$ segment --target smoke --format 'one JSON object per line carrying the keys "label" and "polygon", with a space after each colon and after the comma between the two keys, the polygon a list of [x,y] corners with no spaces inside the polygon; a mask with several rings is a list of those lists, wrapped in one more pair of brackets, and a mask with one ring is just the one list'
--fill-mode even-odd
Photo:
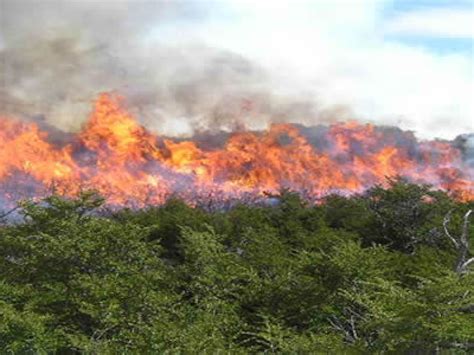
{"label": "smoke", "polygon": [[474,168],[474,133],[469,133],[471,134],[464,134],[457,137],[454,141],[454,146],[459,149],[460,149],[463,155],[463,159],[467,166]]}
{"label": "smoke", "polygon": [[188,25],[205,19],[209,4],[184,1],[133,1],[1,0],[0,56],[0,113],[28,119],[42,120],[61,130],[77,131],[88,115],[92,101],[99,92],[112,91],[124,96],[129,109],[151,130],[168,135],[188,135],[200,130],[231,130],[243,128],[260,129],[272,122],[288,121],[297,122],[325,122],[350,116],[350,111],[343,106],[325,107],[318,105],[313,95],[276,80],[274,73],[267,72],[264,68],[233,52],[209,47],[195,39],[179,37],[179,32],[163,30],[150,40],[150,34],[157,28],[166,29],[169,23],[175,24],[181,20]]}
{"label": "smoke", "polygon": [[325,0],[281,0],[257,2],[242,0],[0,0],[0,114],[43,121],[65,131],[77,131],[88,116],[92,102],[99,92],[112,91],[124,96],[129,109],[153,132],[168,135],[191,135],[199,131],[213,130],[262,129],[272,122],[290,122],[315,125],[355,118],[377,124],[392,125],[415,131],[418,137],[451,139],[460,134],[472,131],[472,58],[456,51],[443,54],[384,35],[383,12],[390,0],[329,1]]}

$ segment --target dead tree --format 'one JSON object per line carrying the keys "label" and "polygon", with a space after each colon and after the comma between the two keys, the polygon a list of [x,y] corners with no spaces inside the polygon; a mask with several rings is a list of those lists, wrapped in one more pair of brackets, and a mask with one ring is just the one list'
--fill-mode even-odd
{"label": "dead tree", "polygon": [[445,234],[453,244],[457,252],[457,257],[455,267],[455,272],[459,274],[463,274],[468,272],[468,268],[471,263],[474,263],[474,257],[469,257],[469,238],[468,234],[469,224],[469,218],[473,210],[470,210],[464,214],[463,222],[462,231],[460,236],[455,237],[449,232],[448,225],[451,219],[451,210],[445,217],[443,223],[444,230]]}

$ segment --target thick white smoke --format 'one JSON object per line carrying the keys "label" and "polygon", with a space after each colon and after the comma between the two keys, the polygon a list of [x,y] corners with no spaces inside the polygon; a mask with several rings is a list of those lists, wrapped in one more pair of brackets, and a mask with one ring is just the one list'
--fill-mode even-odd
{"label": "thick white smoke", "polygon": [[469,63],[464,57],[454,54],[438,58],[425,50],[385,40],[376,30],[376,14],[385,2],[373,0],[343,1],[316,0],[312,1],[180,0],[0,0],[0,114],[44,120],[63,130],[77,130],[87,117],[93,98],[102,91],[114,91],[126,97],[129,106],[145,125],[159,133],[169,135],[191,134],[198,130],[215,129],[262,128],[270,122],[297,122],[312,125],[353,118],[415,130],[423,138],[453,138],[458,134],[474,130],[469,78]]}
{"label": "thick white smoke", "polygon": [[87,117],[92,101],[99,92],[112,91],[124,96],[131,110],[150,128],[160,133],[169,135],[190,134],[197,130],[216,129],[234,129],[244,126],[251,128],[262,128],[271,121],[290,121],[303,122],[317,118],[322,122],[335,118],[344,119],[347,111],[339,106],[321,109],[315,99],[296,89],[288,91],[281,82],[276,85],[274,77],[260,66],[231,51],[213,48],[199,41],[173,39],[178,33],[158,35],[151,41],[148,36],[156,26],[163,28],[181,19],[191,22],[197,17],[204,17],[209,5],[184,1],[86,1],[50,0],[1,0],[1,39],[0,106],[1,114],[33,118],[42,118],[55,127],[65,130],[77,130]]}

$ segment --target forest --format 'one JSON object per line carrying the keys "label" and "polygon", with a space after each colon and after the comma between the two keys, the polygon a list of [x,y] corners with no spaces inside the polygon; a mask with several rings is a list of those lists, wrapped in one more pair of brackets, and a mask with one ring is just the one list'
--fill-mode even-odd
{"label": "forest", "polygon": [[237,354],[260,353],[404,353],[413,354],[446,353],[461,354],[474,352],[474,217],[470,215],[474,202],[463,202],[429,186],[412,184],[402,179],[392,179],[359,195],[347,196],[330,195],[318,204],[310,204],[297,194],[286,190],[268,199],[272,203],[235,204],[231,207],[189,206],[178,198],[171,198],[163,205],[136,210],[107,208],[102,197],[92,191],[84,192],[74,199],[52,195],[40,201],[22,201],[14,213],[4,212],[0,229],[0,352],[7,354],[77,353],[98,354],[139,353],[197,354],[202,353]]}

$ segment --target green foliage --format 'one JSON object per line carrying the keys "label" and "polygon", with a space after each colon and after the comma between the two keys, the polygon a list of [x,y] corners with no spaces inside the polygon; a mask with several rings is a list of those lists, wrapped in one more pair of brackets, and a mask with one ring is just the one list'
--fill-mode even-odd
{"label": "green foliage", "polygon": [[[160,207],[104,213],[103,199],[92,192],[85,192],[75,199],[52,196],[39,203],[28,201],[21,205],[22,221],[0,227],[0,349],[2,353],[233,353],[427,353],[432,352],[467,353],[474,348],[474,271],[461,274],[452,271],[458,254],[443,230],[443,218],[451,211],[450,229],[453,235],[461,231],[464,213],[473,205],[454,201],[444,193],[398,179],[389,181],[389,188],[376,187],[363,195],[351,197],[329,196],[322,205],[310,206],[295,193],[283,191],[274,206],[238,205],[228,211],[210,212],[189,206],[175,198]],[[471,224],[469,231],[472,248],[474,231]]]}

